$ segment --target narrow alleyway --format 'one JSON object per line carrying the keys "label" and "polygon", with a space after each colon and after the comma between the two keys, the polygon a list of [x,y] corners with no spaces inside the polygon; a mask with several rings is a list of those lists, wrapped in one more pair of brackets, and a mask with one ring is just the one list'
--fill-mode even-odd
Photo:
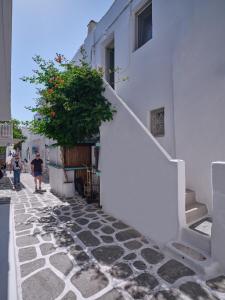
{"label": "narrow alleyway", "polygon": [[[12,187],[8,178],[4,178],[0,183],[0,203],[8,203],[8,212],[4,212],[4,219],[8,218],[7,214],[12,216],[14,243],[16,262],[18,294],[18,300],[64,300],[85,299],[112,300],[135,299],[168,299],[172,300],[191,299],[197,300],[204,299],[225,299],[225,277],[221,276],[205,282],[192,270],[181,263],[167,256],[151,241],[144,238],[141,234],[115,218],[106,214],[95,205],[87,205],[83,199],[76,197],[67,202],[58,198],[51,193],[48,185],[44,186],[46,192],[39,194],[33,192],[33,178],[28,174],[22,174],[23,188],[19,191],[12,191]],[[1,228],[1,251],[5,245]],[[0,217],[3,210],[4,205],[0,205]],[[1,275],[4,267],[1,263]],[[5,243],[9,243],[6,238]]]}

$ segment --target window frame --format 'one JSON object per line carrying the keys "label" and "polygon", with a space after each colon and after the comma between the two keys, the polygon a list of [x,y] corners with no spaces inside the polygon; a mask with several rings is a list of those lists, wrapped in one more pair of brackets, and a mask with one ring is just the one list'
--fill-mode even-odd
{"label": "window frame", "polygon": [[152,16],[152,31],[151,38],[144,43],[140,45],[139,40],[139,18],[142,13],[149,7],[151,6],[151,11],[152,9],[152,0],[145,2],[134,14],[135,32],[135,43],[134,52],[143,46],[153,38],[153,11],[151,12]]}
{"label": "window frame", "polygon": [[[110,59],[109,53],[110,49],[114,49],[114,69],[115,69],[115,42],[114,35],[115,34],[111,35],[110,36],[105,42],[103,46],[104,52],[104,69],[105,73],[104,75],[105,79],[114,90],[115,88],[115,70],[112,71],[110,73],[109,63],[110,65],[109,57]],[[111,79],[112,73],[114,78],[112,81]],[[113,45],[113,47],[110,46]]]}

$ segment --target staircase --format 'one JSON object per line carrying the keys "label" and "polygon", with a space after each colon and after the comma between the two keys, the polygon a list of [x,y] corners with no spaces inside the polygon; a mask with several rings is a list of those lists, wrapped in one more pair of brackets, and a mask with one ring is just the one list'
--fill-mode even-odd
{"label": "staircase", "polygon": [[196,201],[195,192],[187,188],[186,193],[186,200],[185,204],[186,214],[186,219],[187,227],[182,228],[179,241],[172,241],[167,244],[166,250],[170,255],[179,260],[182,261],[201,274],[205,278],[216,275],[220,272],[220,265],[216,262],[212,260],[211,255],[211,230],[212,220],[207,216],[208,212],[206,205]]}
{"label": "staircase", "polygon": [[187,224],[190,224],[201,219],[205,216],[206,216],[208,212],[207,209],[206,205],[198,202],[196,201],[195,192],[189,189],[187,189],[186,192],[186,200],[185,204],[186,216],[186,220]]}

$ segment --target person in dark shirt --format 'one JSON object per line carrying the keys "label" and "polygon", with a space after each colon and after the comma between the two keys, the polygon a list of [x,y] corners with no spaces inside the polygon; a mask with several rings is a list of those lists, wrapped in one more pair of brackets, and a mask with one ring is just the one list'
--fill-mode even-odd
{"label": "person in dark shirt", "polygon": [[38,153],[36,153],[36,155],[35,159],[32,160],[31,165],[32,175],[34,176],[35,186],[35,191],[37,191],[37,182],[39,182],[39,190],[41,191],[42,178],[43,168],[43,161],[40,157],[40,154]]}

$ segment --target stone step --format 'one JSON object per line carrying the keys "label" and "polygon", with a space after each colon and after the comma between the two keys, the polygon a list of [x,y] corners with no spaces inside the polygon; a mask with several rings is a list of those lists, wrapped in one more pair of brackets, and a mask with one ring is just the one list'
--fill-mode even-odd
{"label": "stone step", "polygon": [[222,271],[218,262],[213,261],[211,257],[198,249],[182,241],[172,241],[167,244],[165,251],[169,254],[169,255],[185,264],[195,271],[199,273],[206,279],[210,277],[215,276]]}
{"label": "stone step", "polygon": [[200,233],[200,232],[195,231],[188,227],[184,227],[186,228],[182,228],[181,233],[181,240],[191,245],[195,245],[195,247],[207,254],[209,257],[211,254],[211,237]]}
{"label": "stone step", "polygon": [[186,189],[185,200],[185,204],[186,206],[190,205],[195,202],[196,202],[196,196],[194,191],[190,189]]}
{"label": "stone step", "polygon": [[186,216],[186,220],[187,224],[190,224],[196,221],[201,219],[202,218],[206,215],[207,215],[208,211],[206,205],[196,201],[186,206],[186,213],[185,211]]}

